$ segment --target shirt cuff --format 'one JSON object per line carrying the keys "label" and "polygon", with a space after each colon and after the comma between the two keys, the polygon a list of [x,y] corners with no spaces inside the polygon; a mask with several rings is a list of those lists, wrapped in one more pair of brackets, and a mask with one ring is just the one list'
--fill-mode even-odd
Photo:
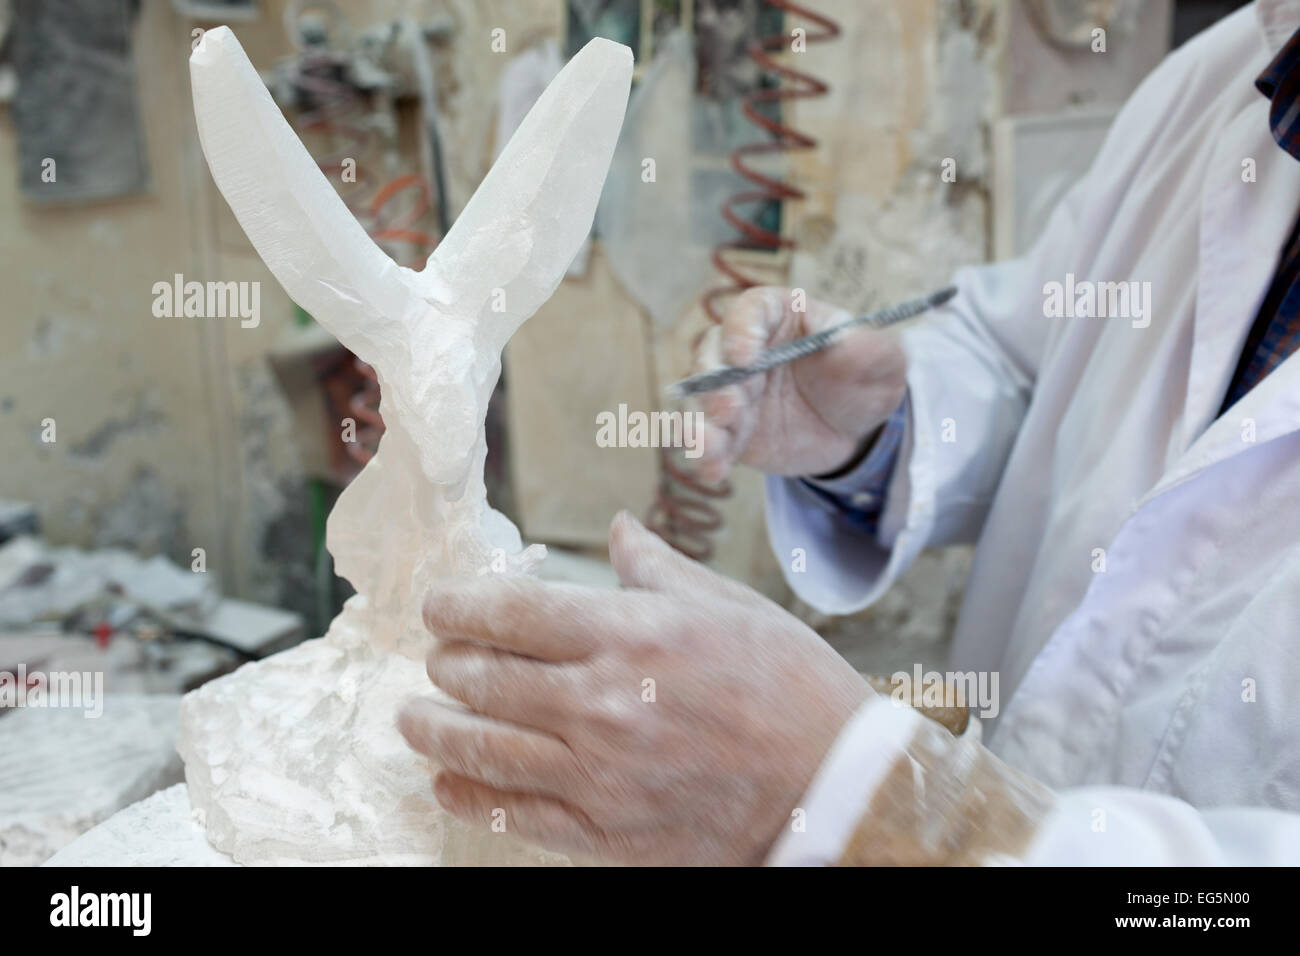
{"label": "shirt cuff", "polygon": [[823,761],[786,829],[770,851],[766,864],[770,866],[818,866],[835,864],[841,859],[879,784],[906,751],[907,746],[917,732],[918,722],[928,719],[912,708],[874,693],[846,724]]}
{"label": "shirt cuff", "polygon": [[848,472],[831,478],[804,477],[799,480],[820,500],[852,524],[875,536],[878,532],[882,515],[886,510],[891,479],[895,474],[911,417],[907,395],[887,421],[866,456]]}

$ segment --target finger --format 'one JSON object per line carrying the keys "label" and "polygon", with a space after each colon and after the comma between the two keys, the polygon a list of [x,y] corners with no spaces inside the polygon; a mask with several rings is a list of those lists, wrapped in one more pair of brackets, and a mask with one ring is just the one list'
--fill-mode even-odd
{"label": "finger", "polygon": [[624,586],[676,594],[694,596],[706,592],[718,599],[729,599],[750,603],[760,600],[756,592],[715,572],[675,550],[659,537],[646,529],[630,512],[620,511],[611,524],[609,543],[610,560]]}
{"label": "finger", "polygon": [[789,290],[773,287],[758,287],[742,292],[731,304],[723,320],[721,348],[723,361],[727,364],[741,366],[752,364],[769,344],[784,317],[789,297]]}
{"label": "finger", "polygon": [[479,643],[546,661],[578,661],[626,636],[645,639],[653,633],[657,608],[643,595],[565,584],[545,583],[530,577],[487,576],[470,579],[445,579],[435,582],[424,602],[424,622],[434,636],[446,640]]}
{"label": "finger", "polygon": [[[744,396],[741,400],[746,406],[745,411],[737,417],[726,429],[726,444],[725,451],[728,468],[736,461],[745,461],[750,447],[750,443],[759,428],[759,417],[755,412],[756,405],[761,397],[761,393],[769,378],[766,374],[752,377],[736,388]],[[701,437],[701,446],[707,450],[708,434]],[[706,478],[706,480],[715,481],[721,478]],[[762,462],[750,462],[761,467]],[[709,422],[704,423],[706,430]]]}
{"label": "finger", "polygon": [[695,467],[699,475],[705,482],[714,483],[722,481],[727,475],[731,467],[733,437],[729,431],[707,422],[700,427],[699,438],[701,453]]}
{"label": "finger", "polygon": [[432,682],[449,695],[465,704],[470,710],[488,717],[508,721],[560,736],[566,722],[565,704],[576,696],[573,682],[563,665],[541,661],[493,648],[471,644],[438,642],[427,656],[426,668]]}
{"label": "finger", "polygon": [[686,860],[695,842],[692,835],[678,827],[644,825],[631,830],[603,830],[577,806],[547,797],[504,791],[444,770],[433,779],[433,792],[440,806],[454,817],[476,826],[491,826],[500,819],[509,833],[551,850],[573,856],[626,864],[643,864],[650,862]]}
{"label": "finger", "polygon": [[440,704],[429,699],[414,699],[403,706],[398,715],[398,728],[412,748],[458,774],[492,786],[525,793],[566,794],[573,792],[582,776],[571,750],[557,738]]}
{"label": "finger", "polygon": [[696,345],[692,365],[692,374],[698,374],[719,368],[725,364],[722,355],[722,334],[723,330],[721,324],[709,324],[701,334]]}
{"label": "finger", "polygon": [[749,398],[743,389],[735,385],[731,385],[709,392],[703,393],[700,397],[700,405],[707,419],[718,426],[725,428],[733,427],[737,421],[750,406]]}
{"label": "finger", "polygon": [[457,818],[472,825],[498,827],[504,822],[506,832],[554,851],[593,857],[605,842],[599,830],[582,812],[562,801],[552,797],[511,792],[447,771],[442,771],[434,778],[434,795],[443,808]]}

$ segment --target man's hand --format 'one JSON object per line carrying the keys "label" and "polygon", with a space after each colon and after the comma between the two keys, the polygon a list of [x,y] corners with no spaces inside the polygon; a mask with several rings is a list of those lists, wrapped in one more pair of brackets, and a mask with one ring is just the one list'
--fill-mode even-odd
{"label": "man's hand", "polygon": [[871,692],[862,678],[809,628],[761,595],[684,558],[623,512],[611,525],[610,555],[624,588],[616,591],[546,584],[522,577],[448,582],[428,596],[425,623],[441,641],[427,660],[432,682],[466,705],[468,713],[425,700],[412,701],[402,709],[398,724],[411,745],[443,765],[435,780],[435,796],[448,811],[467,822],[488,826],[495,808],[505,809],[508,830],[546,848],[614,862],[661,864],[758,864],[764,859],[842,726]]}
{"label": "man's hand", "polygon": [[[844,466],[901,402],[906,388],[906,359],[895,331],[856,330],[832,347],[703,396],[701,401],[707,420],[701,437],[702,455],[697,465],[706,480],[721,480],[735,460],[777,475],[823,474]],[[751,364],[763,350],[850,319],[849,312],[815,300],[807,300],[805,311],[794,312],[791,290],[771,287],[749,289],[735,299],[718,331],[705,341],[700,358],[702,368],[721,363],[740,366]]]}

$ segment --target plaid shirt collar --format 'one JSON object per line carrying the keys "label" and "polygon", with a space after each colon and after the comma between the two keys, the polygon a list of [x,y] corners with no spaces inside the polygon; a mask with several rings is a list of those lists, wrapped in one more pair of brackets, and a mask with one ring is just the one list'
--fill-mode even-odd
{"label": "plaid shirt collar", "polygon": [[1293,158],[1300,159],[1300,28],[1292,33],[1267,67],[1256,79],[1255,84],[1259,91],[1271,100],[1269,122],[1274,138],[1280,147],[1290,154]]}

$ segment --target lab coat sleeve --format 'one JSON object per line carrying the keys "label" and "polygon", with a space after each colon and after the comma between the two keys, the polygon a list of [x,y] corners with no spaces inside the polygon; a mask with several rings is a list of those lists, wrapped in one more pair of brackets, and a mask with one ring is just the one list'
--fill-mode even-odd
{"label": "lab coat sleeve", "polygon": [[1137,90],[1117,116],[1089,172],[1059,202],[1032,249],[1017,260],[959,270],[953,280],[959,293],[948,303],[908,323],[901,337],[908,361],[909,418],[902,453],[888,489],[883,514],[875,534],[844,520],[799,479],[766,477],[766,511],[771,547],[793,591],[822,613],[848,614],[868,606],[928,547],[975,541],[981,530],[1044,364],[1055,322],[1045,316],[1044,284],[1065,282],[1095,235],[1105,230],[1148,155],[1146,148],[1183,94],[1187,74],[1198,69],[1199,49],[1195,40],[1166,59]]}
{"label": "lab coat sleeve", "polygon": [[901,334],[908,361],[908,408],[902,445],[875,536],[848,521],[801,480],[768,475],[764,481],[770,544],[794,592],[823,613],[851,614],[874,602],[926,547],[973,541],[979,532],[1030,399],[1048,323],[1043,317],[1042,276],[1056,268],[1071,229],[1070,198],[1059,206],[1046,233],[1031,256],[1002,264],[963,269],[953,279],[960,293],[948,304],[922,317]]}
{"label": "lab coat sleeve", "polygon": [[1000,760],[970,735],[955,737],[916,710],[879,695],[868,701],[841,732],[792,819],[796,820],[776,843],[767,861],[772,865],[1251,865],[1293,865],[1300,857],[1300,815],[1262,808],[1219,808],[1200,811],[1174,797],[1116,786],[1083,787],[1054,792]]}

